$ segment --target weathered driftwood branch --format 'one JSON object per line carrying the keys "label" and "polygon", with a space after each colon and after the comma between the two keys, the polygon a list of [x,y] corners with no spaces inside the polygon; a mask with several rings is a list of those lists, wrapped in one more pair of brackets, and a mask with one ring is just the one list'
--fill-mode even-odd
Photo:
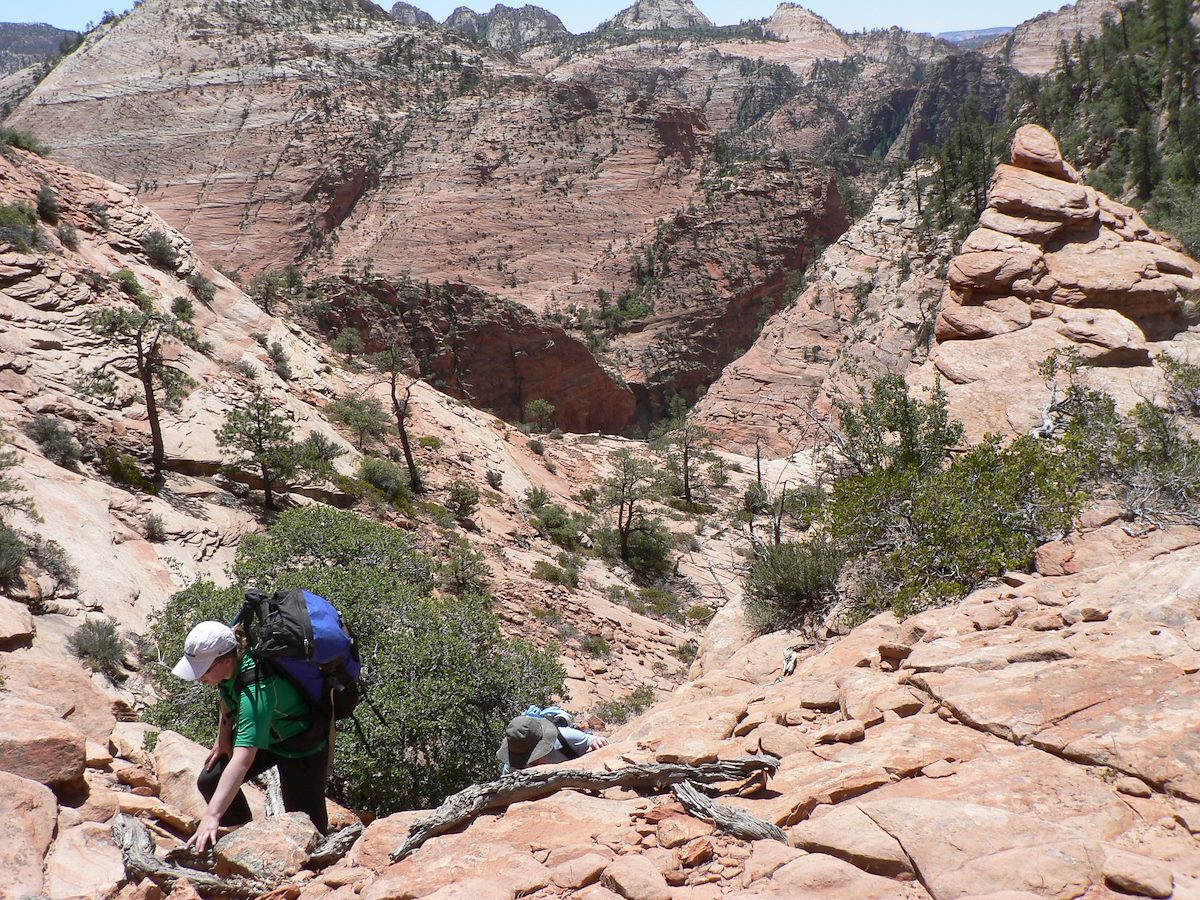
{"label": "weathered driftwood branch", "polygon": [[156,856],[154,842],[143,824],[137,818],[120,813],[113,822],[112,831],[115,842],[122,851],[127,877],[135,881],[148,876],[155,884],[170,890],[178,880],[187,879],[201,894],[220,894],[233,897],[257,897],[272,890],[276,885],[241,877],[221,878],[206,872],[167,863]]}
{"label": "weathered driftwood branch", "polygon": [[564,769],[527,769],[516,772],[495,781],[471,786],[447,798],[431,817],[417,823],[411,828],[406,842],[390,854],[394,862],[412,854],[431,838],[457,829],[487,811],[506,807],[514,803],[542,798],[564,790],[595,791],[618,787],[660,791],[674,784],[687,781],[707,784],[743,780],[763,771],[773,773],[780,762],[773,756],[755,756],[691,766],[671,763],[657,763],[631,766],[608,772],[594,772]]}
{"label": "weathered driftwood branch", "polygon": [[365,827],[360,823],[355,823],[328,836],[319,844],[310,857],[308,868],[317,871],[334,864],[342,859],[362,834]]}
{"label": "weathered driftwood branch", "polygon": [[751,841],[769,839],[784,843],[788,842],[786,833],[776,825],[757,818],[742,810],[717,803],[699,791],[689,782],[683,782],[673,785],[672,790],[676,797],[689,813],[713,824],[720,830],[739,838]]}

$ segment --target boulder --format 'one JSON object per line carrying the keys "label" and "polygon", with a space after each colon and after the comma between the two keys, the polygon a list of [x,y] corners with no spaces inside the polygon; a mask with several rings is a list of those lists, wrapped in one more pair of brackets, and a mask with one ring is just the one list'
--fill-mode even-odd
{"label": "boulder", "polygon": [[865,728],[863,722],[851,720],[831,724],[817,733],[814,737],[814,741],[819,744],[850,743],[862,740],[865,735]]}
{"label": "boulder", "polygon": [[347,854],[345,861],[350,865],[363,866],[378,870],[386,868],[391,862],[390,853],[403,844],[413,824],[432,815],[432,811],[424,810],[397,812],[389,816],[372,821],[366,828],[363,834]]}
{"label": "boulder", "polygon": [[93,898],[111,895],[126,876],[122,853],[113,840],[110,825],[93,822],[85,822],[60,832],[46,861],[44,891],[57,900],[72,898]]}
{"label": "boulder", "polygon": [[106,745],[116,723],[112,700],[78,663],[44,659],[23,655],[19,658],[5,659],[2,672],[10,691],[60,711],[63,718],[89,738]]}
{"label": "boulder", "polygon": [[1056,179],[1078,183],[1081,179],[1078,173],[1064,161],[1057,141],[1051,133],[1042,126],[1027,124],[1020,127],[1014,136],[1011,148],[1011,157],[1013,165],[1041,173]]}
{"label": "boulder", "polygon": [[1103,868],[1104,878],[1109,887],[1123,893],[1152,898],[1170,898],[1174,892],[1174,877],[1169,869],[1157,862],[1143,856],[1112,848],[1107,848]]}
{"label": "boulder", "polygon": [[36,631],[33,617],[27,607],[5,597],[0,597],[0,649],[8,649],[27,644],[33,637]]}
{"label": "boulder", "polygon": [[576,857],[560,862],[551,869],[551,880],[556,886],[567,889],[578,889],[597,882],[610,862],[610,858],[598,853],[588,852]]}
{"label": "boulder", "polygon": [[1080,185],[1060,180],[1029,170],[1001,164],[996,168],[988,200],[988,207],[1009,216],[1060,221],[1071,227],[1077,227],[1096,220],[1099,210],[1095,193]]}
{"label": "boulder", "polygon": [[291,812],[253,821],[235,830],[221,839],[216,846],[216,854],[224,874],[240,874],[266,881],[279,881],[297,874],[307,863],[321,836],[319,832],[305,813]]}
{"label": "boulder", "polygon": [[630,854],[614,859],[605,869],[601,877],[601,884],[621,897],[631,900],[671,900],[671,891],[660,869],[642,855]]}
{"label": "boulder", "polygon": [[657,831],[658,846],[669,848],[673,848],[681,846],[698,837],[709,835],[713,833],[713,826],[692,816],[686,815],[676,815],[668,818],[658,824]]}
{"label": "boulder", "polygon": [[54,834],[57,815],[57,802],[52,792],[40,783],[5,772],[0,771],[0,872],[4,873],[3,879],[6,896],[21,897],[36,897],[44,894],[43,877],[44,862]]}
{"label": "boulder", "polygon": [[54,711],[36,703],[29,703],[5,696],[0,699],[0,770],[33,780],[52,787],[63,786],[78,780],[84,772],[86,757],[86,737],[81,731],[55,715]]}
{"label": "boulder", "polygon": [[768,878],[762,878],[752,883],[749,889],[726,894],[727,900],[748,900],[755,897],[764,900],[793,900],[800,898],[807,900],[894,900],[911,896],[920,898],[923,894],[912,894],[902,885],[891,879],[869,874],[839,859],[823,854],[806,854],[779,868]]}

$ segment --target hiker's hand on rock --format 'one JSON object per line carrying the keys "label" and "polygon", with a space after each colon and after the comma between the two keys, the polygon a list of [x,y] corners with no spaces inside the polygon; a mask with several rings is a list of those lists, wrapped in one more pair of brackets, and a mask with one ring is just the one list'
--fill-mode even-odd
{"label": "hiker's hand on rock", "polygon": [[228,758],[232,756],[232,747],[230,742],[219,737],[204,764],[204,769],[212,769],[219,759],[223,757]]}
{"label": "hiker's hand on rock", "polygon": [[218,836],[219,822],[218,818],[206,813],[201,819],[196,831],[185,845],[192,848],[197,852],[202,853],[208,846],[215,845]]}
{"label": "hiker's hand on rock", "polygon": [[594,735],[588,748],[588,752],[600,749],[608,745],[609,739],[601,735]]}

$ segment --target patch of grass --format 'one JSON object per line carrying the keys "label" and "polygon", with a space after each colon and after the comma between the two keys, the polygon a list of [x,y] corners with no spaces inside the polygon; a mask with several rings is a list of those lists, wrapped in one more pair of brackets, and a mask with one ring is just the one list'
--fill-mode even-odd
{"label": "patch of grass", "polygon": [[443,446],[442,440],[436,436],[420,436],[418,439],[418,446],[425,449],[438,450]]}
{"label": "patch of grass", "polygon": [[585,635],[580,641],[580,647],[582,651],[590,656],[600,658],[607,658],[611,657],[612,649],[609,643],[599,634],[590,633]]}

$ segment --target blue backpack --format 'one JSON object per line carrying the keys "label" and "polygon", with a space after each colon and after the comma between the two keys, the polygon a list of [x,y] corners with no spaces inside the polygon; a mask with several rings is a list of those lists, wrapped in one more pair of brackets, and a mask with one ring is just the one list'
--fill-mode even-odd
{"label": "blue backpack", "polygon": [[257,589],[246,590],[244,607],[235,620],[235,625],[240,623],[248,639],[248,650],[256,665],[240,675],[239,687],[265,674],[283,676],[294,684],[312,703],[315,725],[350,717],[362,697],[360,685],[362,667],[354,634],[337,610],[328,600],[304,589],[279,590],[272,595]]}
{"label": "blue backpack", "polygon": [[574,720],[572,715],[559,707],[551,706],[543,708],[532,704],[520,714],[523,716],[549,719],[559,728],[568,727],[574,727]]}

